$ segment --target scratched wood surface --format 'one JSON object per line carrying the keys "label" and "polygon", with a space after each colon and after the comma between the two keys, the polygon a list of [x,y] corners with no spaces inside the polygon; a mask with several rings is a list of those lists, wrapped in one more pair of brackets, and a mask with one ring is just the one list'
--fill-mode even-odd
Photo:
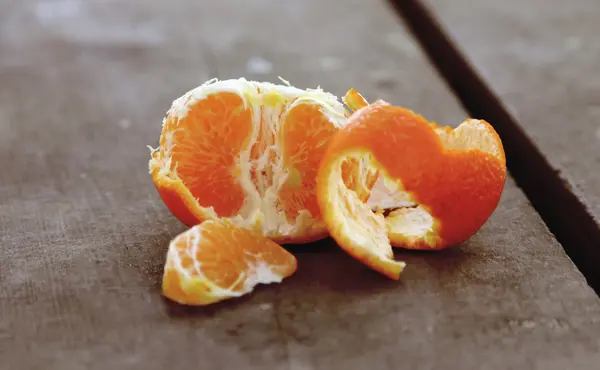
{"label": "scratched wood surface", "polygon": [[466,116],[387,5],[379,1],[236,1],[148,0],[95,2],[0,1],[0,156],[4,164],[0,179],[0,360],[6,369],[190,369],[354,369],[375,368],[472,369],[527,368],[552,369],[588,369],[600,362],[600,302],[510,178],[498,209],[483,229],[468,242],[442,253],[398,253],[409,265],[400,282],[386,280],[340,252],[331,241],[294,249],[299,259],[299,272],[281,285],[264,287],[247,297],[202,309],[186,309],[162,300],[159,288],[167,243],[185,228],[163,207],[147,172],[148,151],[144,145],[157,143],[162,117],[174,98],[210,77],[245,77],[275,82],[278,74],[302,87],[321,87],[339,95],[354,86],[371,100],[382,98],[411,108],[440,123],[457,124]]}
{"label": "scratched wood surface", "polygon": [[561,176],[600,222],[600,78],[598,74],[600,62],[600,40],[597,36],[600,31],[600,3],[596,0],[578,0],[561,3],[557,6],[549,6],[546,0],[518,0],[500,1],[486,0],[474,2],[463,0],[450,2],[442,0],[425,0],[444,27],[535,142],[546,155]]}

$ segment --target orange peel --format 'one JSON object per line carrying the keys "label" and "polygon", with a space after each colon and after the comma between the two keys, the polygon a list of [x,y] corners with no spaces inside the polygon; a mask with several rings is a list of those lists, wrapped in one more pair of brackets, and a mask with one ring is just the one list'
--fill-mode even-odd
{"label": "orange peel", "polygon": [[330,234],[342,249],[375,270],[393,279],[398,279],[406,263],[394,259],[392,246],[410,249],[439,250],[463,242],[479,230],[497,207],[506,179],[506,163],[502,142],[492,126],[483,120],[467,119],[455,129],[436,126],[410,110],[380,101],[370,104],[347,96],[345,100],[358,102],[355,107],[359,108],[349,119],[348,124],[334,135],[321,162],[317,180],[317,197],[323,218]]}

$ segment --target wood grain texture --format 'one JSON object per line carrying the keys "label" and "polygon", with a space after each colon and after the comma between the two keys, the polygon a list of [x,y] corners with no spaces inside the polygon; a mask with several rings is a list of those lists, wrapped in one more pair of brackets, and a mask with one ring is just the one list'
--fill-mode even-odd
{"label": "wood grain texture", "polygon": [[451,2],[440,0],[424,0],[450,35],[534,141],[547,156],[562,178],[587,206],[596,219],[600,220],[600,130],[600,78],[597,73],[600,60],[600,41],[597,36],[599,31],[600,3],[594,0],[579,0],[549,7],[547,1],[539,0],[518,1],[514,0],[500,2],[489,0],[470,2],[466,0]]}
{"label": "wood grain texture", "polygon": [[209,78],[245,77],[273,81],[280,74],[301,87],[320,86],[340,95],[354,86],[371,99],[382,98],[411,108],[440,123],[457,124],[466,116],[386,4],[376,1],[179,1],[37,2],[0,2],[0,155],[4,164],[0,177],[0,359],[6,369],[205,369],[362,369],[366,368],[473,369],[524,368],[555,369],[586,369],[600,361],[600,303],[516,186],[509,180],[499,208],[483,229],[467,243],[442,253],[401,253],[409,265],[400,283],[386,280],[345,255],[330,241],[294,248],[299,260],[299,272],[281,285],[263,287],[247,297],[202,309],[181,308],[160,298],[160,281],[168,240],[185,229],[163,206],[147,174],[148,144],[157,144],[161,120],[173,98]]}

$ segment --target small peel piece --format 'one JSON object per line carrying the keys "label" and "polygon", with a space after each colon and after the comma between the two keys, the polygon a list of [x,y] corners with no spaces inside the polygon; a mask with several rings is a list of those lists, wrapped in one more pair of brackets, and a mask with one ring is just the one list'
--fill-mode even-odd
{"label": "small peel piece", "polygon": [[[506,164],[501,139],[486,121],[468,119],[457,128],[439,127],[407,109],[393,106],[383,101],[378,101],[358,109],[349,119],[348,124],[334,135],[322,160],[317,179],[317,196],[325,224],[330,234],[345,251],[375,270],[396,280],[404,267],[404,263],[393,260],[392,246],[410,249],[442,249],[463,242],[477,232],[497,207],[506,179]],[[365,171],[379,174],[376,183],[357,185],[344,180],[348,177],[355,179],[366,178]],[[359,163],[364,166],[352,166],[352,176],[343,176],[341,168],[347,163]],[[366,188],[369,194],[367,201],[362,195]]]}
{"label": "small peel piece", "polygon": [[286,250],[269,239],[255,232],[238,227],[227,220],[207,220],[177,236],[170,242],[165,265],[162,286],[163,295],[179,304],[202,306],[248,294],[259,284],[279,283],[297,270],[297,259]]}
{"label": "small peel piece", "polygon": [[358,92],[352,87],[345,95],[342,99],[347,106],[354,111],[366,106],[370,103]]}

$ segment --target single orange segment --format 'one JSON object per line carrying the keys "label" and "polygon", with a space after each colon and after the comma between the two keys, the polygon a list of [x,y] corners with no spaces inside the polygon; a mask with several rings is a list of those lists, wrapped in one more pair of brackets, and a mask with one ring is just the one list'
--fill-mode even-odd
{"label": "single orange segment", "polygon": [[164,296],[178,303],[188,305],[205,305],[248,294],[259,284],[279,283],[285,278],[293,274],[297,268],[297,262],[294,256],[272,241],[254,232],[240,228],[227,221],[221,220],[209,220],[188,230],[174,238],[169,246],[164,271],[162,287]]}
{"label": "single orange segment", "polygon": [[[464,241],[474,234],[484,224],[498,204],[506,178],[505,156],[500,138],[488,122],[472,119],[466,120],[458,128],[438,127],[410,110],[379,101],[360,109],[351,116],[348,124],[334,135],[322,160],[317,180],[317,195],[323,218],[331,235],[344,250],[372,268],[396,280],[406,264],[394,260],[391,245],[411,249],[442,249]],[[357,195],[356,185],[345,180],[343,169],[347,162],[360,162],[362,166],[352,166],[353,178],[366,179],[373,173],[378,173],[374,186],[363,182]],[[369,188],[367,202],[360,194]]]}

